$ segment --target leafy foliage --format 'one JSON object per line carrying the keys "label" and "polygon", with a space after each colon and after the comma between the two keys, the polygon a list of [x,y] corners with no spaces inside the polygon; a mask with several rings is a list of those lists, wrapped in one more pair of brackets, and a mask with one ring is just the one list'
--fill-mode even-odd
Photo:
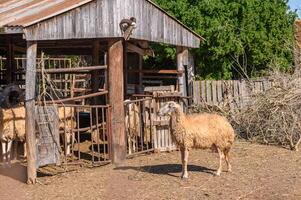
{"label": "leafy foliage", "polygon": [[[285,71],[290,70],[292,65],[293,27],[293,23],[296,17],[296,13],[289,11],[287,4],[287,0],[203,0],[199,1],[193,0],[155,0],[161,7],[193,29],[206,39],[202,44],[200,48],[194,51],[198,73],[202,78],[209,79],[227,79],[243,77],[254,77],[264,75],[271,66]],[[171,52],[170,47],[160,46],[153,47],[159,51],[159,59],[148,61],[154,65],[162,66],[163,58],[167,52],[174,54],[168,54],[168,62],[175,58],[175,51]]]}

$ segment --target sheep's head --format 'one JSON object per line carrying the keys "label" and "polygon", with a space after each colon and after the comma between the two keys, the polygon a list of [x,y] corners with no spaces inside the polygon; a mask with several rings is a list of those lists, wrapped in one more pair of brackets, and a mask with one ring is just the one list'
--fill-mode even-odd
{"label": "sheep's head", "polygon": [[172,115],[170,114],[174,113],[180,109],[181,109],[181,106],[175,102],[171,101],[169,102],[168,102],[162,107],[161,108],[158,113],[159,116],[163,116]]}

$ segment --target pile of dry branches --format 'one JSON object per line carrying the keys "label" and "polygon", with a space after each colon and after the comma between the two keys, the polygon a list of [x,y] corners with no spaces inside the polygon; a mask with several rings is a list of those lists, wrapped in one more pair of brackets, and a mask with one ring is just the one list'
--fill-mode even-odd
{"label": "pile of dry branches", "polygon": [[250,141],[265,144],[274,145],[278,145],[298,151],[298,147],[301,142],[301,76],[297,75],[298,74],[291,75],[275,72],[271,77],[274,85],[266,91],[251,95],[252,100],[250,104],[243,108],[232,110],[227,103],[220,106],[202,106],[202,111],[211,112],[217,112],[227,117],[231,122],[239,136]]}

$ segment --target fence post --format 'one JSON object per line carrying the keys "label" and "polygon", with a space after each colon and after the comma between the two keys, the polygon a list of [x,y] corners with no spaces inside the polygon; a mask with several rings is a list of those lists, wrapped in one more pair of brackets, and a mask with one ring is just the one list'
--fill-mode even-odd
{"label": "fence post", "polygon": [[111,123],[112,145],[112,162],[117,165],[122,163],[126,158],[126,139],[125,128],[124,105],[124,84],[123,61],[124,63],[123,56],[123,43],[121,39],[117,41],[110,41],[108,49],[108,74],[109,85],[108,83],[109,89],[109,103],[112,107],[111,113],[112,117]]}
{"label": "fence post", "polygon": [[37,42],[27,42],[27,56],[26,79],[26,98],[25,102],[26,110],[26,122],[25,126],[26,134],[27,156],[27,184],[35,184],[37,175],[36,162],[37,164],[36,157],[36,147],[35,124],[35,104],[36,72],[36,68],[37,46]]}

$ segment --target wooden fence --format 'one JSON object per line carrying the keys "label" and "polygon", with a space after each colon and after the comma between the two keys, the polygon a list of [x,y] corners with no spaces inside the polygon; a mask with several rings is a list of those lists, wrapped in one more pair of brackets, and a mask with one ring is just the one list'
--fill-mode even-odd
{"label": "wooden fence", "polygon": [[263,78],[249,81],[245,80],[221,80],[215,81],[217,80],[195,81],[193,83],[193,103],[197,105],[201,105],[205,103],[209,105],[220,105],[224,103],[226,98],[230,99],[230,101],[234,107],[242,107],[249,104],[251,100],[251,96],[259,92],[262,92],[267,90],[273,85],[273,81],[267,78]]}

